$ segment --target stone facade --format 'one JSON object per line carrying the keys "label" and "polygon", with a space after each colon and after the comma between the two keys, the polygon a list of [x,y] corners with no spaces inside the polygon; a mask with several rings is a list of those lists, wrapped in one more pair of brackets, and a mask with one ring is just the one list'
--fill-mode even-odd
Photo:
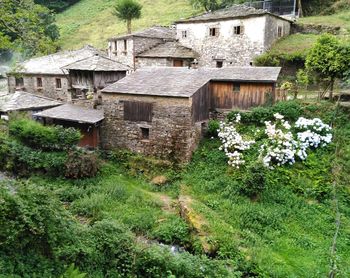
{"label": "stone facade", "polygon": [[164,58],[153,58],[143,57],[139,57],[137,58],[136,59],[136,67],[138,68],[154,66],[159,67],[173,67],[175,63],[174,64],[175,60],[182,61],[182,65],[183,67],[187,67],[191,66],[191,59],[184,59]]}
{"label": "stone facade", "polygon": [[108,54],[109,58],[116,60],[118,62],[128,66],[135,69],[136,67],[135,60],[135,56],[140,53],[164,42],[164,40],[159,38],[147,38],[130,36],[128,37],[123,37],[119,39],[111,39],[108,43]]}
{"label": "stone facade", "polygon": [[[40,95],[54,99],[64,101],[71,101],[71,96],[69,92],[69,83],[67,77],[64,75],[31,75],[28,74],[20,76],[23,78],[23,86],[16,86],[16,76],[8,76],[8,89],[10,93],[14,93],[17,90],[19,90],[34,94]],[[57,83],[56,79],[60,79],[61,88],[57,88]],[[42,86],[38,88],[38,78],[41,78]]]}
{"label": "stone facade", "polygon": [[[201,137],[202,122],[194,123],[192,117],[192,103],[191,98],[159,97],[155,96],[136,96],[121,94],[115,94],[103,93],[101,107],[104,111],[105,115],[105,119],[101,128],[102,147],[107,149],[120,148],[126,148],[136,152],[161,158],[184,162],[189,160]],[[130,121],[124,120],[124,101],[139,101],[152,103],[152,122]],[[143,139],[142,137],[142,129],[149,129],[149,139]]]}
{"label": "stone facade", "polygon": [[[219,65],[224,67],[235,66],[250,66],[255,57],[261,54],[270,47],[275,41],[281,37],[289,35],[290,31],[290,22],[268,14],[259,16],[236,19],[231,19],[211,21],[191,22],[182,22],[177,24],[177,38],[181,44],[196,51],[200,55],[199,62],[199,66],[215,67]],[[240,26],[240,34],[235,34],[235,27]],[[215,28],[215,35],[209,33]],[[184,37],[184,31],[186,34]]]}

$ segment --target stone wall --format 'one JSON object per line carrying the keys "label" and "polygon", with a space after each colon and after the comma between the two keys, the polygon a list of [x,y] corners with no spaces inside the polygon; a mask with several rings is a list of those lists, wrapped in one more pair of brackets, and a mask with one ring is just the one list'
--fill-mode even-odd
{"label": "stone wall", "polygon": [[337,26],[333,26],[317,24],[293,24],[292,27],[291,33],[293,34],[297,33],[308,34],[316,34],[329,33],[335,35],[339,35],[341,30],[341,27]]}
{"label": "stone wall", "polygon": [[[152,66],[159,67],[173,67],[174,65],[174,59],[172,58],[154,58],[142,57],[138,57],[136,60],[136,62],[137,68],[148,67]],[[191,60],[189,59],[176,59],[179,60],[183,60],[183,65],[184,67],[188,67],[191,66]]]}
{"label": "stone wall", "polygon": [[[108,56],[113,59],[121,63],[129,66],[134,68],[134,60],[136,55],[157,45],[165,41],[163,39],[155,38],[148,38],[138,37],[128,37],[115,40],[109,42],[108,47]],[[125,45],[124,41],[126,41],[127,50],[125,52]]]}
{"label": "stone wall", "polygon": [[[16,90],[20,90],[28,92],[34,94],[40,95],[54,99],[59,100],[66,101],[70,101],[71,99],[70,93],[68,93],[69,84],[66,76],[62,75],[56,75],[58,76],[50,75],[24,75],[23,78],[24,83],[23,87],[16,87],[15,76],[8,76],[9,92],[13,94]],[[61,78],[61,89],[56,88],[56,78]],[[42,88],[37,88],[37,79],[38,77],[42,78]]]}
{"label": "stone wall", "polygon": [[[218,60],[222,61],[224,67],[237,66],[249,66],[255,57],[263,53],[266,49],[270,47],[273,42],[278,39],[277,32],[277,25],[280,24],[284,26],[283,34],[288,36],[290,23],[273,16],[266,15],[264,16],[254,17],[239,19],[223,20],[214,22],[180,23],[177,26],[177,38],[181,44],[194,50],[200,55],[199,66],[204,66],[215,67]],[[219,28],[219,36],[209,36],[209,28]],[[234,26],[243,26],[244,30],[240,35],[234,34]],[[187,31],[187,38],[182,37],[182,31]]]}
{"label": "stone wall", "polygon": [[[189,160],[201,137],[201,123],[193,123],[192,118],[192,104],[191,99],[187,98],[158,97],[144,96],[137,96],[118,94],[112,94],[102,93],[102,104],[100,108],[104,110],[105,114],[105,119],[101,128],[102,147],[107,149],[122,148],[126,148],[132,151],[142,153],[146,155],[155,156],[164,159],[169,159],[182,162],[185,162]],[[123,101],[140,101],[153,103],[152,122],[136,122],[124,120],[124,106]],[[149,140],[142,139],[142,135],[141,128],[149,128]]]}

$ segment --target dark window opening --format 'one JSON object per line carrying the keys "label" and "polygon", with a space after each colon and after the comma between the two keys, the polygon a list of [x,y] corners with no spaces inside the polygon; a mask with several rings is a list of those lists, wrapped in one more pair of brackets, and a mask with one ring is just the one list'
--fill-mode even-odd
{"label": "dark window opening", "polygon": [[141,139],[144,140],[149,140],[149,136],[150,132],[149,128],[145,128],[141,127]]}
{"label": "dark window opening", "polygon": [[43,78],[39,77],[37,79],[37,86],[38,88],[42,88],[43,86],[42,79]]}
{"label": "dark window opening", "polygon": [[234,85],[233,83],[233,92],[238,93],[240,92],[240,84],[239,83],[235,83]]}
{"label": "dark window opening", "polygon": [[187,38],[187,31],[182,31],[182,38]]}
{"label": "dark window opening", "polygon": [[251,65],[249,66],[253,66],[253,62],[248,63]]}
{"label": "dark window opening", "polygon": [[61,79],[60,78],[56,78],[56,89],[61,89],[62,87]]}
{"label": "dark window opening", "polygon": [[219,28],[210,28],[209,31],[210,36],[217,37],[219,34]]}
{"label": "dark window opening", "polygon": [[129,101],[124,101],[124,120],[131,121],[142,121],[151,122],[152,120],[152,103],[143,102]]}
{"label": "dark window opening", "polygon": [[234,33],[235,35],[239,35],[243,34],[243,26],[241,25],[237,25],[239,26],[234,26]]}
{"label": "dark window opening", "polygon": [[127,50],[127,40],[124,40],[124,51],[126,54]]}
{"label": "dark window opening", "polygon": [[283,31],[282,33],[283,29],[282,26],[278,26],[278,36],[279,38],[282,37],[283,33]]}
{"label": "dark window opening", "polygon": [[15,83],[16,87],[23,87],[24,85],[24,81],[22,77],[17,77],[19,78],[15,78]]}
{"label": "dark window opening", "polygon": [[118,46],[117,47],[118,43],[117,41],[114,41],[114,50],[115,54],[117,54]]}
{"label": "dark window opening", "polygon": [[218,68],[222,68],[223,66],[223,61],[216,61],[216,67]]}

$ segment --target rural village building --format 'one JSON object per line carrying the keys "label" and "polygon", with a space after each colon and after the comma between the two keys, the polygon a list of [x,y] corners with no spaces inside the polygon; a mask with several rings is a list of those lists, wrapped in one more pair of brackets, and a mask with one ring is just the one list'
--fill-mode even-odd
{"label": "rural village building", "polygon": [[154,27],[138,32],[110,39],[108,46],[109,57],[136,69],[146,66],[189,66],[196,59],[201,67],[218,67],[247,66],[252,65],[254,58],[269,49],[275,41],[290,34],[292,21],[268,12],[265,10],[257,9],[243,5],[233,5],[232,7],[204,14],[176,22],[174,27]]}
{"label": "rural village building", "polygon": [[131,68],[108,58],[97,54],[96,55],[83,59],[63,67],[63,69],[69,71],[69,85],[71,88],[72,101],[79,100],[86,100],[89,93],[93,94],[107,86],[125,77],[127,73]]}
{"label": "rural village building", "polygon": [[61,105],[62,103],[58,101],[46,97],[40,96],[25,92],[20,92],[18,91],[14,93],[0,94],[0,116],[4,119],[8,119],[9,114],[12,112],[23,112],[27,113],[30,118],[32,115],[43,110]]}
{"label": "rural village building", "polygon": [[[101,71],[92,76],[94,76],[102,82],[114,82],[125,76],[125,74],[127,67],[114,61],[110,61],[108,62],[102,58],[104,54],[98,50],[90,46],[86,46],[78,50],[59,52],[54,54],[31,59],[26,61],[18,66],[15,72],[9,74],[8,79],[8,84],[9,92],[13,93],[16,91],[25,91],[31,93],[36,94],[63,101],[71,101],[72,97],[70,90],[71,90],[70,81],[68,77],[68,70],[63,67],[79,61],[82,68],[84,63],[91,73],[93,68],[98,66]],[[110,70],[106,71],[107,77],[103,76],[102,67],[99,62],[103,60],[107,67],[114,70],[110,75]],[[88,62],[92,64],[87,65]]]}
{"label": "rural village building", "polygon": [[274,67],[244,67],[213,69],[193,69],[168,67],[162,68],[155,67],[139,69],[134,73],[107,87],[102,90],[102,104],[100,108],[104,110],[105,118],[101,130],[102,147],[107,149],[120,148],[126,148],[136,152],[179,161],[188,161],[197,145],[211,115],[236,108],[246,109],[253,106],[264,104],[268,95],[275,97],[275,86],[281,68]]}
{"label": "rural village building", "polygon": [[257,9],[243,5],[233,5],[232,7],[212,12],[207,13],[184,20],[176,21],[177,39],[181,44],[196,51],[200,55],[199,62],[199,66],[215,67],[244,66],[252,65],[254,58],[269,49],[274,42],[279,39],[290,34],[291,25],[291,21],[285,18],[270,13],[265,10]]}
{"label": "rural village building", "polygon": [[66,127],[73,127],[81,131],[82,137],[79,143],[79,146],[84,147],[88,147],[95,148],[99,146],[100,140],[100,125],[104,118],[104,114],[102,110],[90,109],[76,105],[69,104],[65,104],[60,106],[56,107],[34,114],[34,116],[42,119],[45,124],[49,124],[60,125]]}

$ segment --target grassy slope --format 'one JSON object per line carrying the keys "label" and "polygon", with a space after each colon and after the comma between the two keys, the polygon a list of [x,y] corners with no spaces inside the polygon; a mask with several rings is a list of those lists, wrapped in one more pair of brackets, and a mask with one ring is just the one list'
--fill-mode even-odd
{"label": "grassy slope", "polygon": [[[57,15],[57,23],[60,29],[61,37],[61,44],[64,49],[73,49],[78,48],[86,44],[90,44],[102,48],[106,48],[106,40],[110,37],[127,32],[125,23],[119,20],[112,15],[114,0],[82,0],[62,13]],[[193,11],[187,0],[179,0],[175,1],[169,0],[142,0],[139,2],[143,5],[142,18],[133,22],[133,30],[137,30],[154,25],[168,25],[180,18],[184,18],[190,16]]]}
{"label": "grassy slope", "polygon": [[[231,259],[234,265],[239,264],[240,270],[253,275],[259,273],[265,277],[326,277],[330,269],[330,248],[335,230],[334,221],[335,216],[331,185],[334,178],[346,192],[339,192],[339,203],[341,215],[341,227],[337,243],[337,264],[340,271],[339,277],[350,277],[350,267],[348,263],[350,256],[348,239],[350,235],[350,211],[348,182],[350,177],[348,173],[343,171],[340,180],[330,174],[337,159],[334,155],[335,145],[317,151],[310,155],[305,163],[299,163],[292,167],[281,167],[268,173],[269,185],[258,200],[253,201],[239,193],[239,185],[242,177],[245,173],[245,169],[234,170],[228,167],[223,152],[218,150],[219,141],[215,140],[205,140],[196,153],[193,160],[186,170],[179,174],[179,180],[162,187],[153,186],[143,180],[129,176],[119,164],[106,164],[101,174],[96,178],[83,181],[51,180],[46,178],[33,178],[36,183],[41,183],[49,187],[64,201],[70,203],[69,209],[80,216],[80,221],[87,222],[112,218],[124,223],[136,234],[148,238],[163,240],[155,231],[164,229],[164,224],[179,216],[165,208],[164,200],[176,200],[177,196],[185,195],[192,199],[191,205],[195,214],[202,216],[207,237],[218,248],[217,259]],[[324,117],[329,120],[333,114],[332,106],[311,106],[309,115]],[[340,163],[345,171],[349,166],[350,149],[345,141],[340,146]],[[349,141],[350,125],[342,124],[339,130],[345,140]],[[320,190],[328,193],[319,201],[315,198]],[[176,225],[165,233],[176,237]]]}
{"label": "grassy slope", "polygon": [[[319,36],[312,34],[295,34],[280,40],[273,46],[273,51],[280,53],[288,54],[296,52],[300,52],[305,53],[316,41]],[[341,26],[341,31],[339,36],[348,40],[350,36],[350,11],[345,11],[333,15],[325,16],[315,16],[302,18],[297,22],[304,24],[317,24],[333,26]]]}

